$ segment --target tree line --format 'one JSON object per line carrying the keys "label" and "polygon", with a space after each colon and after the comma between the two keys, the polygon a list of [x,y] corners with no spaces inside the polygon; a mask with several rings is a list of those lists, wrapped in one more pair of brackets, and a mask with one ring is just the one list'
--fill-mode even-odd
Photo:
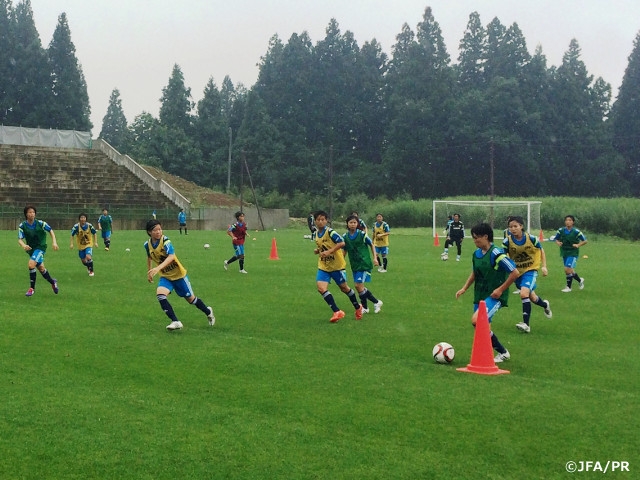
{"label": "tree line", "polygon": [[65,12],[59,15],[57,25],[48,48],[44,49],[35,25],[30,0],[22,0],[14,9],[10,0],[0,0],[0,123],[4,125],[37,128],[67,129],[81,131],[90,131],[93,126],[89,118],[91,114],[86,82],[76,55],[67,18]]}
{"label": "tree line", "polygon": [[[140,162],[150,164],[206,186],[225,189],[229,181],[229,159],[231,155],[232,187],[238,188],[239,175],[249,173],[257,190],[290,199],[301,194],[329,195],[338,202],[353,194],[391,198],[438,198],[457,195],[536,196],[636,196],[640,195],[640,36],[636,39],[616,102],[612,102],[611,84],[588,73],[577,39],[570,42],[559,66],[549,66],[540,45],[531,55],[517,23],[505,27],[496,17],[484,26],[477,12],[472,12],[459,45],[457,62],[452,62],[439,26],[428,6],[415,30],[404,24],[388,57],[374,38],[360,46],[350,31],[342,32],[335,18],[328,23],[324,38],[314,44],[307,33],[293,34],[285,43],[274,34],[260,60],[258,79],[250,90],[226,77],[219,88],[211,77],[196,105],[178,63],[174,66],[162,95],[158,118],[144,111],[127,123],[117,88],[112,92],[99,136]],[[4,124],[89,129],[87,88],[74,52],[66,19],[63,13],[48,51],[42,50],[30,13],[30,2],[23,0],[12,12],[9,0],[0,0],[0,22],[11,24],[12,35],[0,37],[1,66],[11,65],[6,55],[25,65],[8,77],[0,76],[9,100],[2,105]],[[72,60],[73,79],[52,75],[59,51]],[[48,112],[55,104],[46,105],[50,90],[61,102],[82,101],[82,106]],[[18,72],[45,65],[50,78],[40,85],[34,76]],[[41,91],[42,96],[24,95],[28,86]],[[75,92],[73,96],[55,95],[65,89]],[[73,114],[72,121],[61,113]]]}

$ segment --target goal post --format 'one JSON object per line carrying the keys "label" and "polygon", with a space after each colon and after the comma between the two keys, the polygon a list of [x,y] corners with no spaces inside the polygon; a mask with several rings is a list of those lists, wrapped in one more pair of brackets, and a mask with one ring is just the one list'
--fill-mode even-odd
{"label": "goal post", "polygon": [[508,216],[519,216],[523,217],[526,231],[534,234],[541,229],[541,220],[540,213],[541,201],[475,201],[433,200],[433,229],[432,234],[434,238],[438,231],[444,231],[447,225],[448,216],[456,213],[460,214],[461,220],[465,226],[466,233],[470,236],[470,227],[483,222],[490,224],[494,229],[502,231],[507,228],[506,220]]}

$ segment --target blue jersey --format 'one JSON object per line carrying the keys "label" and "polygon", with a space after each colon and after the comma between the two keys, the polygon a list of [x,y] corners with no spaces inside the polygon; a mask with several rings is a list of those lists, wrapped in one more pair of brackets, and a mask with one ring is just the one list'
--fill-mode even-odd
{"label": "blue jersey", "polygon": [[186,222],[186,216],[185,212],[181,211],[178,215],[178,220],[180,224],[185,224]]}

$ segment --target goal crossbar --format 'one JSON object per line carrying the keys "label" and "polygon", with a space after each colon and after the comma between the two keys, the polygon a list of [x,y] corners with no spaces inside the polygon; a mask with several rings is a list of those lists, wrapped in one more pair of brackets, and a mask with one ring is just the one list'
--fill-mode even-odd
{"label": "goal crossbar", "polygon": [[437,234],[438,227],[437,206],[443,204],[447,206],[487,207],[490,207],[493,213],[493,207],[507,207],[512,206],[521,208],[526,207],[526,216],[525,220],[526,224],[526,230],[530,232],[532,227],[531,221],[532,215],[532,207],[537,213],[539,219],[539,216],[541,201],[522,201],[476,200],[478,201],[470,200],[433,200],[433,216],[432,234],[434,238]]}

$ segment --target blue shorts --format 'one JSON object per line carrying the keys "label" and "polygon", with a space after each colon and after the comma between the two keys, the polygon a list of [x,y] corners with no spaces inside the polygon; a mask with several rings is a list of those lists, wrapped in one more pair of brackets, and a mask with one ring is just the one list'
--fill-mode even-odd
{"label": "blue shorts", "polygon": [[44,259],[44,251],[43,251],[39,249],[35,249],[37,250],[33,250],[31,255],[30,258],[32,260],[36,263],[36,267],[43,263]]}
{"label": "blue shorts", "polygon": [[[487,297],[484,301],[486,305],[489,323],[491,323],[493,317],[498,310],[502,307],[502,303],[499,299],[495,299],[491,297]],[[474,312],[478,311],[479,304],[474,304]]]}
{"label": "blue shorts", "polygon": [[535,290],[537,284],[537,280],[538,272],[535,270],[531,270],[524,273],[516,279],[515,284],[518,289],[525,288],[529,289],[531,291]]}
{"label": "blue shorts", "polygon": [[369,271],[360,271],[358,272],[353,272],[354,283],[360,284],[364,283],[372,281],[371,280],[371,272]]}
{"label": "blue shorts", "polygon": [[322,282],[331,283],[332,279],[338,286],[341,285],[347,281],[346,271],[344,270],[335,271],[331,272],[327,272],[319,269],[317,272],[316,279],[317,282]]}
{"label": "blue shorts", "polygon": [[243,256],[245,252],[244,251],[244,244],[242,245],[233,245],[235,254],[235,256]]}
{"label": "blue shorts", "polygon": [[111,234],[111,231],[109,230],[102,230],[101,233],[102,231],[101,235],[103,239],[107,239],[110,238]]}
{"label": "blue shorts", "polygon": [[79,257],[82,261],[83,260],[88,256],[92,256],[92,247],[88,247],[83,250],[80,250],[78,251]]}
{"label": "blue shorts", "polygon": [[169,292],[175,291],[176,294],[180,297],[185,298],[193,296],[193,291],[187,275],[181,279],[172,281],[164,277],[160,277],[158,287],[163,287],[169,290]]}
{"label": "blue shorts", "polygon": [[386,255],[388,254],[388,251],[389,247],[387,246],[381,247],[377,247],[376,245],[375,250],[375,251],[377,254]]}
{"label": "blue shorts", "polygon": [[577,257],[563,257],[563,259],[564,267],[573,269],[576,267],[577,261]]}

